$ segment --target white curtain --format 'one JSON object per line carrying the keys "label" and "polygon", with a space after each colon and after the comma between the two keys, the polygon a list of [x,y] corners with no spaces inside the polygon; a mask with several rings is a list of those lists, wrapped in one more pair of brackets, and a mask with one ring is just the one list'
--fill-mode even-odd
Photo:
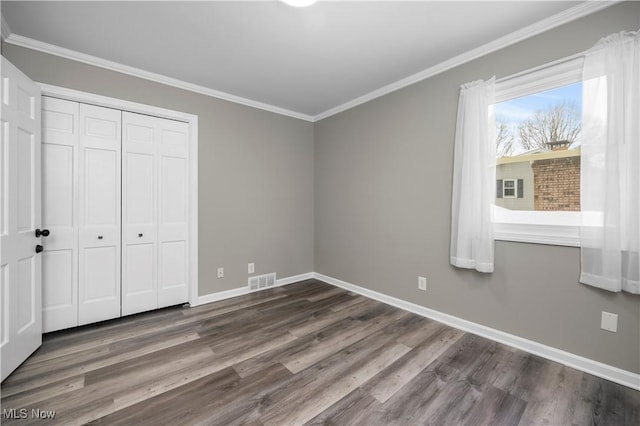
{"label": "white curtain", "polygon": [[493,105],[495,101],[495,77],[488,81],[477,81],[465,84],[461,88],[458,107],[455,143],[452,203],[452,219],[450,257],[451,265],[462,268],[475,269],[481,272],[494,272],[494,243],[492,217],[492,205],[495,195],[495,119],[493,115]]}
{"label": "white curtain", "polygon": [[640,38],[638,32],[624,32],[601,39],[585,56],[583,75],[583,130],[581,180],[581,206],[583,214],[583,222],[581,228],[581,269],[580,282],[614,292],[625,291],[636,294],[640,293],[640,264],[639,259],[640,225]]}

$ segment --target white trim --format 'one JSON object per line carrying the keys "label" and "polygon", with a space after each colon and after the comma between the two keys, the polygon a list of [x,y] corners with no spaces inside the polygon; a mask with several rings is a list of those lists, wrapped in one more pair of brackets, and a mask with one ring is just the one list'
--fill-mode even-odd
{"label": "white trim", "polygon": [[527,352],[563,364],[567,366],[628,387],[633,389],[640,390],[640,374],[624,370],[552,347],[527,339],[447,314],[349,283],[338,279],[314,272],[312,276],[316,279],[390,305],[445,324],[453,327]]}
{"label": "white trim", "polygon": [[585,223],[582,212],[576,211],[526,211],[510,210],[494,205],[494,238],[498,240],[566,246],[580,247],[580,223]]}
{"label": "white trim", "polygon": [[312,116],[300,113],[227,93],[144,70],[68,49],[15,34],[9,34],[5,39],[5,43],[38,51],[98,67],[144,79],[166,85],[235,103],[283,115],[307,121],[314,121]]}
{"label": "white trim", "polygon": [[495,240],[563,246],[580,247],[579,226],[536,224],[508,223],[494,223],[494,238]]}
{"label": "white trim", "polygon": [[276,281],[276,286],[283,286],[287,285],[306,280],[313,279],[314,277],[313,273],[304,273],[306,274],[302,274],[283,278]]}
{"label": "white trim", "polygon": [[313,117],[314,122],[321,120],[372,100],[410,85],[421,81],[478,58],[565,24],[604,9],[620,2],[619,0],[612,1],[591,1],[582,3],[557,14],[490,42],[433,66],[413,75],[397,81],[321,113]]}
{"label": "white trim", "polygon": [[227,299],[240,296],[247,294],[251,292],[247,286],[244,287],[236,288],[200,296],[194,301],[190,301],[190,306],[193,307],[205,304]]}
{"label": "white trim", "polygon": [[499,103],[516,98],[526,96],[582,81],[582,68],[584,60],[584,53],[575,55],[548,63],[504,78],[497,81],[495,85],[495,103]]}
{"label": "white trim", "polygon": [[[517,190],[517,179],[510,178],[508,179],[504,178],[506,179],[502,179],[503,181],[503,185],[502,198],[506,198],[508,199],[513,198],[513,199],[517,198],[518,195]],[[513,195],[506,195],[506,189],[513,189],[514,193]],[[511,188],[506,188],[506,183],[509,182],[513,183],[513,187]]]}
{"label": "white trim", "polygon": [[[248,286],[241,287],[209,294],[197,297],[197,300],[190,302],[191,307],[197,306],[218,301],[240,296],[266,290],[268,289],[250,290]],[[283,286],[314,278],[314,273],[306,273],[298,275],[283,278],[276,281],[275,287]]]}
{"label": "white trim", "polygon": [[198,116],[191,114],[157,107],[79,91],[41,83],[36,83],[41,87],[42,95],[95,105],[165,118],[189,123],[189,248],[189,303],[198,301]]}
{"label": "white trim", "polygon": [[620,0],[610,1],[590,1],[582,3],[557,14],[447,60],[408,77],[397,81],[340,105],[313,116],[293,111],[201,86],[122,64],[11,33],[7,26],[6,34],[4,18],[2,24],[2,34],[6,43],[35,50],[152,81],[197,93],[252,107],[311,122],[315,122],[339,113],[443,72],[478,58],[567,23],[602,10],[622,1]]}
{"label": "white trim", "polygon": [[47,96],[99,106],[124,110],[131,112],[145,114],[190,123],[195,120],[196,124],[198,116],[183,112],[171,110],[154,106],[114,98],[71,89],[38,82],[36,83],[41,87],[43,96]]}

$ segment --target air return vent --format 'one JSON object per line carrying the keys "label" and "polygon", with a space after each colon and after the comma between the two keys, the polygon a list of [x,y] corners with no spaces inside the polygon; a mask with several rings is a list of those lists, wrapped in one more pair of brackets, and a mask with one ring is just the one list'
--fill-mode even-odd
{"label": "air return vent", "polygon": [[270,273],[264,275],[249,277],[248,284],[250,290],[258,290],[267,288],[274,287],[276,282],[276,273]]}

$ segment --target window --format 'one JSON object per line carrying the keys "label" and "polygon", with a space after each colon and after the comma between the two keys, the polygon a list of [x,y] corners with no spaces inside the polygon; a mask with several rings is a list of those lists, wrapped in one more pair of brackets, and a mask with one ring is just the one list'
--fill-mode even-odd
{"label": "window", "polygon": [[512,179],[505,179],[503,182],[503,197],[506,198],[515,198],[516,196],[516,181]]}
{"label": "window", "polygon": [[497,185],[496,204],[499,205],[500,204],[499,199],[504,198],[524,198],[524,193],[523,189],[524,183],[524,179],[497,179]]}
{"label": "window", "polygon": [[580,205],[580,164],[582,85],[581,81],[582,59],[575,59],[517,75],[496,83],[496,102],[494,109],[496,120],[496,193],[494,217],[496,239],[504,240],[575,246],[579,245]]}

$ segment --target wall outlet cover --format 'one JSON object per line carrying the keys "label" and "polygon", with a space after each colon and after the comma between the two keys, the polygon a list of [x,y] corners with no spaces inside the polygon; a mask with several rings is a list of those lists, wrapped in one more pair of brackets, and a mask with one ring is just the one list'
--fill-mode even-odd
{"label": "wall outlet cover", "polygon": [[426,277],[419,276],[418,279],[418,288],[421,290],[426,291],[427,282]]}
{"label": "wall outlet cover", "polygon": [[603,311],[601,319],[601,328],[613,332],[617,332],[618,315],[611,313]]}

